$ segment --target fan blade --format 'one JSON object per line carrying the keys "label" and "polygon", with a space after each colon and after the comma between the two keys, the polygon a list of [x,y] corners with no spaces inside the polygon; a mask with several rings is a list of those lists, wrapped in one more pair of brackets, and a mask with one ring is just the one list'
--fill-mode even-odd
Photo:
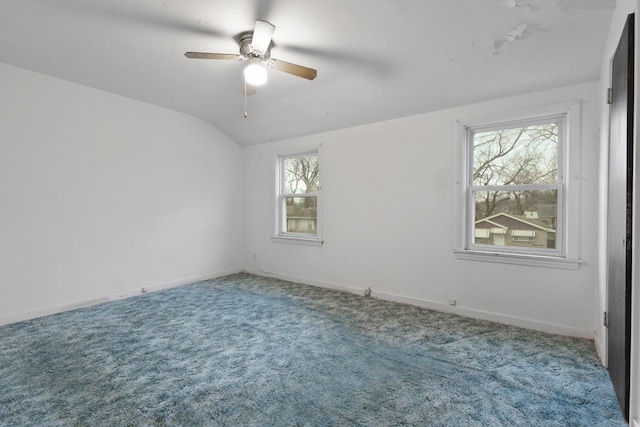
{"label": "fan blade", "polygon": [[317,74],[317,70],[284,61],[273,58],[269,60],[269,65],[273,68],[280,71],[300,77],[310,80],[316,79]]}
{"label": "fan blade", "polygon": [[265,52],[268,50],[271,43],[272,37],[276,27],[267,21],[257,20],[255,26],[252,37],[252,41],[251,44],[253,48],[261,52]]}
{"label": "fan blade", "polygon": [[233,60],[239,60],[241,55],[235,54],[224,54],[216,53],[194,52],[186,52],[185,55],[187,58],[198,59],[210,59]]}

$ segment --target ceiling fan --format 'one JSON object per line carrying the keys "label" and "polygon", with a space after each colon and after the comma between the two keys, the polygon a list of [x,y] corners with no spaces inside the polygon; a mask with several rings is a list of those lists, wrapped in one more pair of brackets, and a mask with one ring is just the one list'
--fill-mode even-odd
{"label": "ceiling fan", "polygon": [[249,65],[245,69],[245,78],[248,83],[254,86],[258,86],[266,82],[266,71],[265,66],[271,68],[296,76],[311,80],[315,79],[317,75],[317,70],[277,59],[271,57],[270,49],[275,26],[267,21],[261,20],[257,20],[253,31],[248,31],[240,34],[238,41],[239,47],[239,54],[210,53],[202,52],[186,52],[185,57],[195,59],[215,59],[228,60],[249,61]]}

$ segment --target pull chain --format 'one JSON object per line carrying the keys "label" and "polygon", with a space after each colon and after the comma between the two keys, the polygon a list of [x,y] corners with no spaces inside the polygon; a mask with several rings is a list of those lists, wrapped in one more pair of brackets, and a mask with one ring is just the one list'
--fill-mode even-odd
{"label": "pull chain", "polygon": [[247,86],[246,77],[244,80],[244,118],[246,118],[248,117],[247,108]]}

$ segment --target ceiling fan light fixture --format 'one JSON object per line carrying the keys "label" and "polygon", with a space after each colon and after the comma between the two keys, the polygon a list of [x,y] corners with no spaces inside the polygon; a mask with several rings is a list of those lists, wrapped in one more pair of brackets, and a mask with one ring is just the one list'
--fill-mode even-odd
{"label": "ceiling fan light fixture", "polygon": [[265,84],[267,80],[267,71],[265,67],[257,63],[250,63],[244,70],[244,74],[246,82],[254,86],[259,86]]}

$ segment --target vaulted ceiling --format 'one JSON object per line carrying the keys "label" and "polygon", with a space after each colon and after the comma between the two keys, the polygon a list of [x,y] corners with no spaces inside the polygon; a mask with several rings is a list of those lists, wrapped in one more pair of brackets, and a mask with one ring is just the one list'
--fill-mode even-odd
{"label": "vaulted ceiling", "polygon": [[[28,69],[189,114],[210,122],[241,145],[250,145],[358,125],[482,101],[598,79],[615,0],[330,0],[316,1],[284,0],[4,0],[0,1],[0,62]],[[184,51],[238,53],[237,35],[253,29],[256,19],[267,20],[276,26],[271,56],[319,70],[313,82],[270,69],[267,85],[245,99],[243,92],[243,62],[186,59]]]}

